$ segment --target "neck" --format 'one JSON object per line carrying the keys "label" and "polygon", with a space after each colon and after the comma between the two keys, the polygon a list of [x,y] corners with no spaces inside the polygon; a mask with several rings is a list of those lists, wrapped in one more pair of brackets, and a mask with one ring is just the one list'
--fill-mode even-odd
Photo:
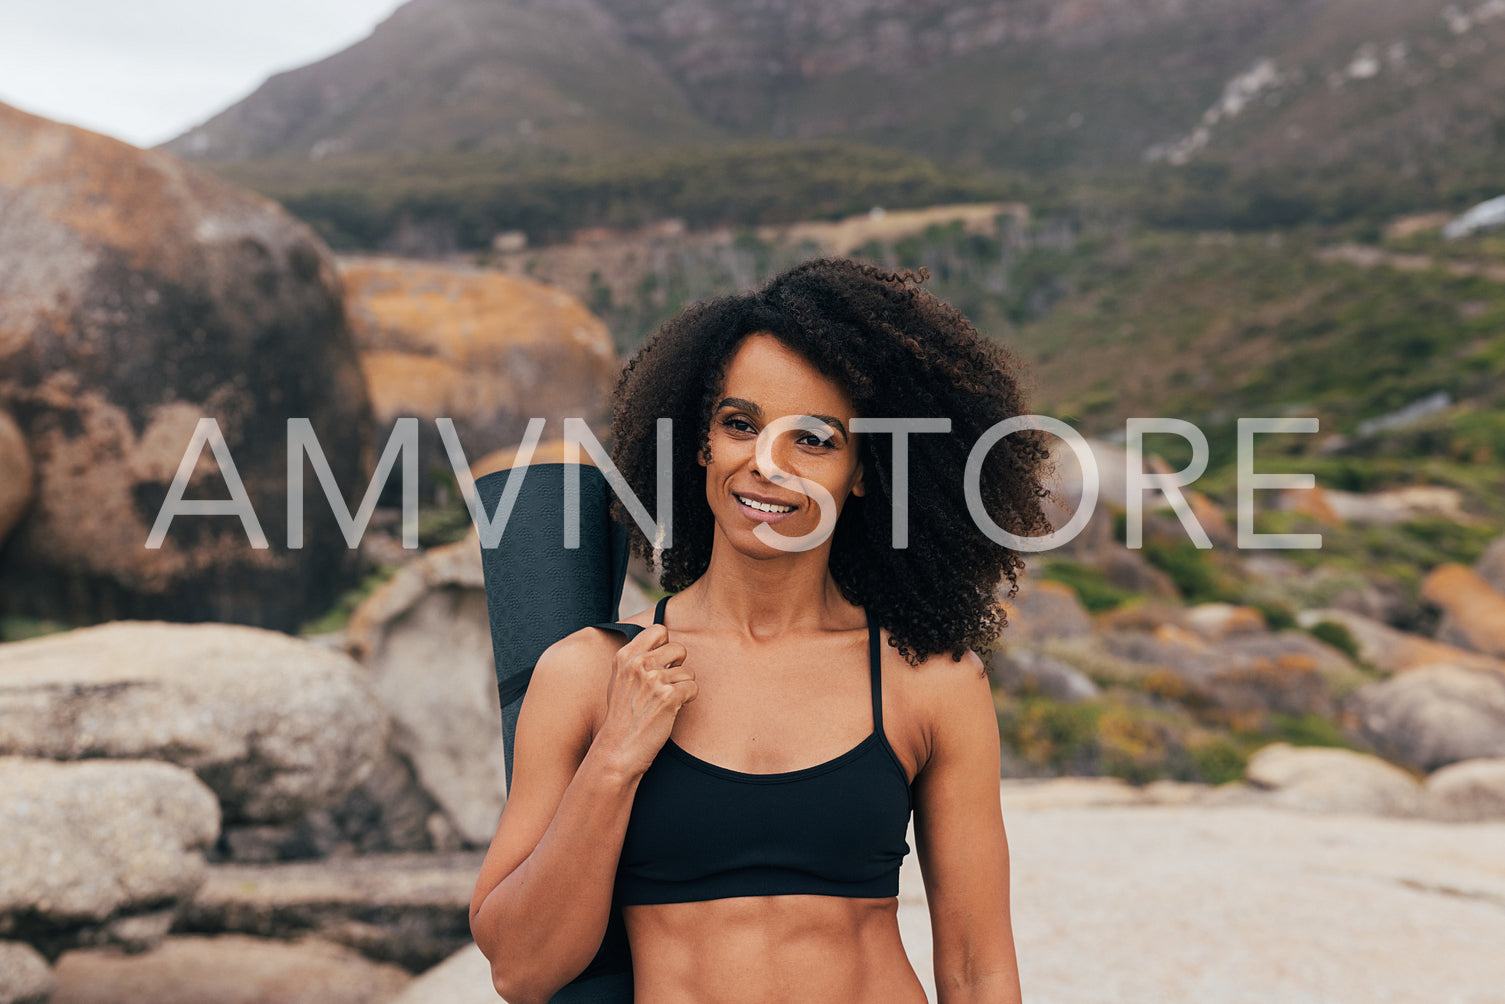
{"label": "neck", "polygon": [[808,551],[789,553],[770,558],[753,558],[725,544],[718,531],[706,573],[684,593],[701,618],[735,629],[749,639],[761,641],[795,628],[826,625],[852,609],[835,584],[828,567],[830,541]]}

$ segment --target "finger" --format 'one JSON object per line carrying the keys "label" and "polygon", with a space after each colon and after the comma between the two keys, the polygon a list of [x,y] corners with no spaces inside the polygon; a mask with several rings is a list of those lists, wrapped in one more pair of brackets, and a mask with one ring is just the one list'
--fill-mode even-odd
{"label": "finger", "polygon": [[665,668],[675,667],[681,665],[687,657],[687,651],[683,645],[672,642],[667,642],[651,652],[650,657],[661,664]]}
{"label": "finger", "polygon": [[692,679],[675,684],[675,690],[683,695],[683,699],[680,703],[680,707],[693,702],[698,695],[698,684]]}
{"label": "finger", "polygon": [[660,625],[652,625],[645,628],[618,649],[613,657],[614,667],[623,667],[635,658],[644,655],[665,642],[667,638],[667,629]]}
{"label": "finger", "polygon": [[666,642],[668,637],[667,627],[660,624],[653,624],[646,627],[624,645],[621,650],[629,655],[650,651]]}

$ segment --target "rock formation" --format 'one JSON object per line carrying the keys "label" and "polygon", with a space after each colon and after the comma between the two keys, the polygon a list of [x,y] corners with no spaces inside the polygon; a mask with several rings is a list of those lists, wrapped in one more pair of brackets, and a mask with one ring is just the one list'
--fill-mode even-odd
{"label": "rock formation", "polygon": [[1364,734],[1386,757],[1430,771],[1464,759],[1505,757],[1505,678],[1498,674],[1445,665],[1417,668],[1380,683],[1369,684],[1353,694],[1350,703],[1358,717]]}
{"label": "rock formation", "polygon": [[0,411],[0,545],[19,521],[31,502],[34,486],[34,470],[24,437],[15,422],[7,413]]}
{"label": "rock formation", "polygon": [[0,645],[0,753],[68,760],[103,757],[167,760],[194,771],[216,793],[229,821],[277,821],[292,818],[341,797],[362,780],[384,749],[389,722],[360,666],[341,653],[276,632],[239,625],[116,622]]}
{"label": "rock formation", "polygon": [[393,747],[412,765],[425,790],[432,794],[464,841],[485,846],[494,833],[506,797],[501,721],[478,538],[473,532],[462,542],[433,549],[382,585],[355,610],[347,634],[346,646],[367,665],[375,690],[397,724]]}
{"label": "rock formation", "polygon": [[70,764],[10,756],[0,758],[0,939],[25,941],[49,958],[78,945],[120,944],[137,949],[156,943],[169,930],[174,902],[193,893],[205,876],[202,852],[218,834],[219,808],[212,793],[191,773],[173,765],[144,761],[94,761]]}
{"label": "rock formation", "polygon": [[[547,419],[546,436],[560,437],[564,417],[583,417],[599,439],[607,436],[607,405],[618,369],[613,341],[604,324],[569,293],[534,281],[488,270],[386,259],[361,259],[342,262],[352,325],[371,396],[379,442],[385,441],[398,417],[420,418],[421,491],[432,496],[435,468],[449,473],[450,463],[433,419],[450,417],[469,463],[491,452],[518,446],[531,417]],[[386,494],[395,499],[395,478]]]}
{"label": "rock formation", "polygon": [[[297,551],[286,546],[287,420],[308,417],[338,483],[349,496],[363,488],[370,471],[369,408],[331,258],[310,230],[270,202],[168,156],[0,106],[0,408],[15,418],[35,468],[35,498],[0,552],[0,610],[80,623],[128,617],[231,621],[290,629],[329,605],[357,568],[316,477],[305,478],[306,545]],[[270,548],[253,548],[241,520],[233,516],[179,515],[158,550],[144,546],[201,417],[215,419]],[[207,448],[192,468],[186,499],[228,499],[227,475]],[[14,466],[14,452],[2,449],[0,463]]]}

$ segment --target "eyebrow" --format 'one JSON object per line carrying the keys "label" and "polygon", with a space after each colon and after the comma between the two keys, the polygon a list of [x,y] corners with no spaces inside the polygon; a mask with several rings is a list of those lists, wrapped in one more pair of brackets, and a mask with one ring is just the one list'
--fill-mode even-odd
{"label": "eyebrow", "polygon": [[[744,411],[759,419],[763,417],[762,409],[755,403],[742,398],[728,397],[719,402],[716,411],[728,408]],[[844,438],[849,438],[846,428],[840,420],[833,416],[816,414],[808,416],[817,419],[838,430]]]}

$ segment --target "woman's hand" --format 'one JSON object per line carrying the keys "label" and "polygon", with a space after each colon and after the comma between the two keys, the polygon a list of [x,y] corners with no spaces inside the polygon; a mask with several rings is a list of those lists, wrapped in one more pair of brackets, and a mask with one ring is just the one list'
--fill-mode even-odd
{"label": "woman's hand", "polygon": [[607,689],[607,708],[594,745],[628,776],[637,777],[645,773],[667,740],[680,709],[696,697],[697,687],[693,672],[683,666],[687,654],[684,646],[668,640],[668,629],[659,623],[649,626],[615,653]]}

